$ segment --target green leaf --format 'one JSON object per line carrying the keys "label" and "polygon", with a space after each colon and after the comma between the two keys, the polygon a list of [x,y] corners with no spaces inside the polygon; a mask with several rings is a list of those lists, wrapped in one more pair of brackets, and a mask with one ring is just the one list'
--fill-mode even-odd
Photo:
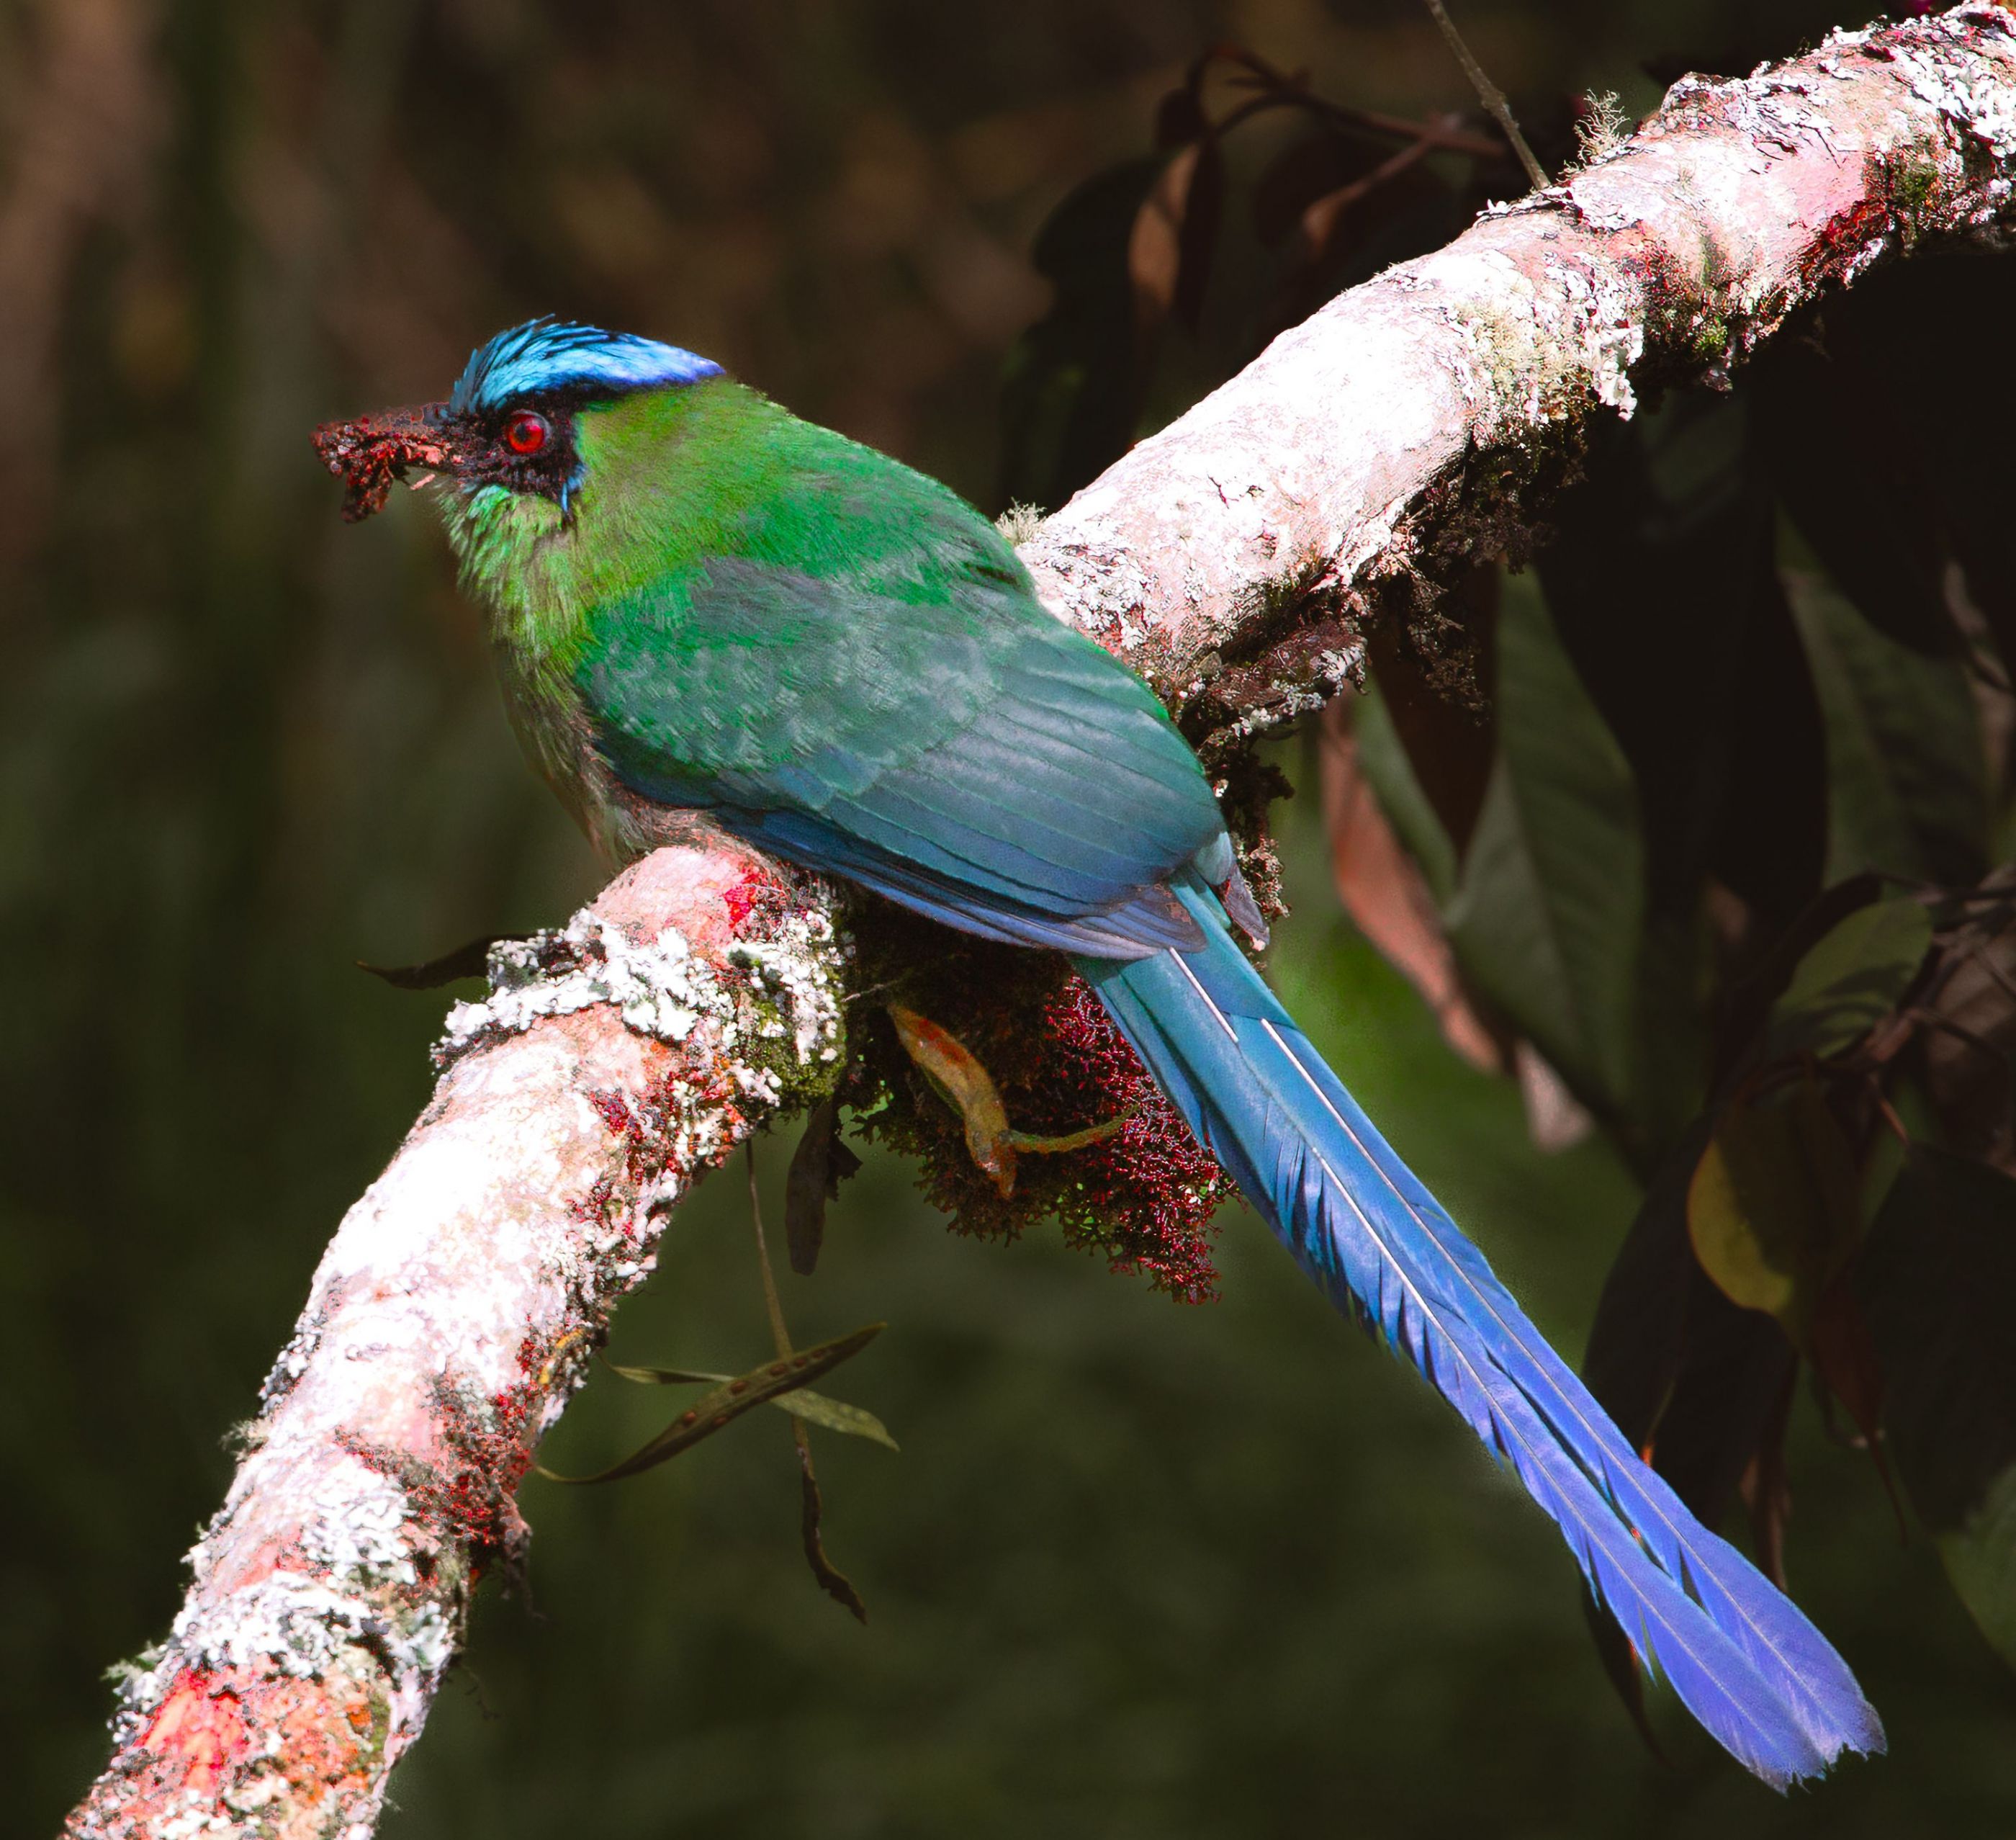
{"label": "green leaf", "polygon": [[880,1420],[866,1410],[802,1388],[772,1401],[780,1409],[822,1428],[876,1442],[894,1452],[901,1448]]}
{"label": "green leaf", "polygon": [[1866,870],[1957,884],[1974,883],[1985,867],[1989,820],[1985,749],[1965,666],[1958,659],[1923,657],[1874,630],[1838,592],[1820,580],[1787,572],[1785,582],[1825,717],[1830,782],[1829,884]]}
{"label": "green leaf", "polygon": [[489,935],[472,940],[437,958],[418,964],[401,967],[385,967],[356,960],[358,967],[398,989],[414,991],[431,990],[454,981],[486,977],[489,951],[499,940]]}
{"label": "green leaf", "polygon": [[1924,904],[1910,896],[1897,896],[1857,909],[1828,930],[1798,960],[1787,988],[1772,1006],[1766,1031],[1766,1053],[1770,1057],[1805,1053],[1823,1057],[1848,1046],[1892,1012],[1909,989],[1931,946],[1934,928]]}
{"label": "green leaf", "polygon": [[1579,1096],[1613,1117],[1629,1111],[1637,1086],[1637,983],[1645,901],[1643,853],[1633,780],[1622,754],[1559,643],[1534,576],[1507,578],[1499,623],[1498,720],[1501,749],[1447,916],[1449,936],[1472,981],[1535,1042]]}
{"label": "green leaf", "polygon": [[[629,1458],[606,1470],[588,1476],[563,1476],[538,1465],[538,1473],[549,1480],[571,1484],[602,1483],[639,1474],[683,1453],[757,1406],[777,1402],[859,1352],[887,1326],[879,1322],[811,1348],[772,1359],[755,1370],[717,1385]],[[623,1377],[652,1384],[681,1384],[704,1381],[716,1377],[682,1369],[617,1368]]]}
{"label": "green leaf", "polygon": [[1859,1237],[1860,1214],[1853,1155],[1816,1082],[1803,1080],[1788,1093],[1762,1103],[1732,1104],[1719,1118],[1688,1188],[1687,1218],[1690,1237],[1701,1267],[1732,1302],[1776,1316],[1798,1345],[1808,1345],[1814,1307]]}
{"label": "green leaf", "polygon": [[620,1377],[636,1384],[662,1385],[688,1384],[725,1383],[735,1377],[728,1374],[699,1370],[611,1363],[607,1364],[610,1371]]}
{"label": "green leaf", "polygon": [[1937,1546],[1951,1583],[1990,1643],[2011,1665],[2016,1666],[2016,1464],[1998,1475],[1979,1505],[1958,1528],[1937,1536]]}
{"label": "green leaf", "polygon": [[1913,1507],[1935,1538],[1953,1586],[1990,1640],[2016,1665],[2016,1338],[2010,1330],[2011,1299],[2016,1298],[2016,1180],[1985,1165],[1920,1147],[1892,1185],[1871,1230],[1856,1280],[1863,1310],[1886,1376],[1884,1421],[1892,1457]]}
{"label": "green leaf", "polygon": [[[895,1452],[901,1448],[882,1421],[868,1410],[801,1387],[770,1397],[767,1402],[785,1412],[821,1428],[879,1442]],[[636,1384],[659,1385],[729,1383],[733,1376],[704,1371],[609,1363],[611,1372]]]}

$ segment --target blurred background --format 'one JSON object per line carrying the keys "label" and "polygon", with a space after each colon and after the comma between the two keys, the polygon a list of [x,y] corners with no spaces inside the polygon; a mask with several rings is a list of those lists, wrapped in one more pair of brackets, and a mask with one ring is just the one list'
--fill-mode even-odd
{"label": "blurred background", "polygon": [[[0,1424],[0,1726],[11,1735],[0,1831],[51,1832],[104,1758],[105,1669],[164,1632],[182,1590],[182,1556],[229,1477],[225,1441],[289,1330],[323,1242],[423,1103],[444,996],[399,993],[356,970],[561,920],[603,877],[506,730],[480,631],[417,502],[350,530],[305,439],[319,419],[442,394],[475,342],[536,311],[671,338],[998,510],[1026,476],[1027,361],[1057,280],[1039,234],[1077,186],[1154,149],[1159,101],[1210,45],[1239,44],[1337,101],[1417,119],[1476,110],[1440,39],[1411,0],[0,0],[0,1305],[16,1375]],[[1039,1233],[1008,1248],[948,1237],[897,1162],[875,1157],[836,1206],[819,1276],[786,1291],[801,1338],[885,1317],[893,1327],[833,1388],[880,1413],[903,1450],[825,1440],[828,1549],[869,1601],[866,1629],[816,1593],[797,1551],[795,1466],[781,1416],[610,1490],[524,1489],[535,1537],[529,1597],[484,1591],[470,1651],[394,1784],[391,1836],[641,1835],[1985,1835],[2016,1831],[2016,1688],[1868,1466],[1795,1414],[1789,1575],[1885,1712],[1892,1755],[1781,1800],[1655,1706],[1669,1765],[1650,1757],[1595,1659],[1561,1542],[1420,1385],[1333,1316],[1246,1215],[1221,1219],[1222,1302],[1186,1309]],[[1417,994],[1339,914],[1308,736],[1273,750],[1305,793],[1278,813],[1294,920],[1280,931],[1276,977],[1318,1043],[1572,1358],[1643,1176],[1604,1135],[1536,1150],[1517,1084],[1460,1061]],[[1679,68],[1734,70],[1863,16],[1818,0],[1467,0],[1458,17],[1539,138],[1563,135],[1582,92],[1616,92],[1635,117]],[[739,1180],[720,1178],[675,1218],[656,1279],[621,1315],[614,1359],[738,1370],[765,1351],[762,1312]],[[607,1461],[655,1429],[663,1400],[599,1379],[544,1453],[562,1470]]]}

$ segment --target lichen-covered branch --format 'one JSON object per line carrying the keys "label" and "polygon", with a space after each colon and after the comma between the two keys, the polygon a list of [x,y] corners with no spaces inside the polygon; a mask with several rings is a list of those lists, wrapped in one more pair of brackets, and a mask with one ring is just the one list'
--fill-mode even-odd
{"label": "lichen-covered branch", "polygon": [[[1416,618],[1474,564],[1528,553],[1552,495],[1573,472],[1591,416],[1633,411],[1641,394],[1670,385],[1719,382],[1799,309],[1892,257],[1966,240],[2003,241],[2016,229],[2016,16],[1983,0],[1939,16],[1834,36],[1809,53],[1730,83],[1684,78],[1635,136],[1549,189],[1489,212],[1453,243],[1339,296],[1167,429],[1143,441],[1042,525],[1022,551],[1047,602],[1147,675],[1212,758],[1260,728],[1314,708],[1354,672],[1371,620]],[[2005,329],[1976,327],[1953,333],[1994,340]]]}
{"label": "lichen-covered branch", "polygon": [[[494,958],[492,997],[450,1016],[440,1088],[391,1165],[342,1222],[267,1389],[229,1499],[193,1553],[191,1591],[167,1641],[132,1670],[123,1692],[113,1762],[70,1823],[76,1836],[364,1835],[456,1649],[474,1580],[523,1543],[513,1492],[620,1298],[650,1269],[666,1212],[695,1179],[775,1111],[823,1094],[838,1073],[842,961],[822,895],[722,839],[698,834],[629,870],[564,932]],[[1586,423],[1664,385],[1720,379],[1802,306],[1888,257],[1961,239],[2005,237],[2016,222],[2016,18],[1980,3],[1939,18],[1835,38],[1805,56],[1731,85],[1684,81],[1636,137],[1554,188],[1489,214],[1449,247],[1341,296],[1161,434],[1144,442],[1037,531],[1022,550],[1050,604],[1121,653],[1222,742],[1312,706],[1355,671],[1368,619],[1423,605],[1474,561],[1525,552],[1550,493],[1572,471]]]}
{"label": "lichen-covered branch", "polygon": [[451,1012],[436,1094],[387,1169],[344,1218],[322,1262],[295,1334],[270,1374],[230,1495],[191,1555],[194,1580],[168,1640],[130,1670],[122,1690],[113,1761],[68,1825],[73,1836],[363,1836],[373,1827],[391,1765],[416,1735],[460,1638],[473,1585],[488,1566],[512,1564],[524,1539],[513,1496],[537,1442],[578,1385],[614,1304],[650,1270],[668,1212],[692,1183],[782,1103],[801,1104],[830,1086],[841,1060],[841,956],[817,889],[786,884],[767,863],[722,841],[661,849],[625,873],[564,930],[492,954],[493,996]]}

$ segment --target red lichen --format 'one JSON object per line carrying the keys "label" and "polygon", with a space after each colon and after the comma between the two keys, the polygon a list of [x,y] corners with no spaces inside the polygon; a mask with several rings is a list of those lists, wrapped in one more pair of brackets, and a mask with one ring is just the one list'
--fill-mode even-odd
{"label": "red lichen", "polygon": [[[187,1669],[178,1675],[130,1752],[104,1775],[65,1825],[73,1837],[153,1834],[206,1811],[236,1832],[243,1819],[223,1799],[264,1777],[279,1776],[287,1787],[280,1802],[297,1824],[303,1815],[334,1827],[373,1802],[380,1784],[383,1703],[365,1682],[343,1679],[332,1683],[232,1668],[212,1673]],[[192,1795],[206,1806],[201,1811],[191,1806]]]}
{"label": "red lichen", "polygon": [[247,1750],[249,1741],[240,1697],[199,1669],[188,1669],[178,1675],[140,1737],[139,1748],[167,1759],[180,1759],[185,1767],[181,1787],[204,1795],[214,1795],[222,1784],[231,1767]]}
{"label": "red lichen", "polygon": [[[1813,244],[1800,257],[1798,271],[1801,286],[1812,293],[1841,280],[1870,247],[1892,233],[1895,226],[1888,200],[1881,194],[1859,198],[1845,209],[1834,214],[1816,232]],[[1881,185],[1880,175],[1870,175],[1873,185]]]}
{"label": "red lichen", "polygon": [[772,930],[793,911],[792,891],[771,875],[753,873],[740,882],[723,891],[722,896],[733,930],[739,934],[749,929],[748,924],[753,914],[762,924],[765,930]]}
{"label": "red lichen", "polygon": [[[466,1554],[472,1575],[479,1575],[501,1554],[509,1568],[516,1565],[528,1534],[515,1501],[515,1491],[531,1465],[535,1410],[545,1390],[540,1379],[529,1377],[513,1387],[485,1397],[441,1381],[434,1389],[434,1409],[438,1457],[434,1460],[339,1432],[337,1442],[360,1461],[398,1483],[405,1496],[407,1518],[427,1547]],[[427,1553],[415,1554],[425,1570]]]}

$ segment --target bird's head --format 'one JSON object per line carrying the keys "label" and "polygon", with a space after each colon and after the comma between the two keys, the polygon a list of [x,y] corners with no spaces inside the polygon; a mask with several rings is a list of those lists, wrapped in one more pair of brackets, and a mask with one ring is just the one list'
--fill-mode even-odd
{"label": "bird's head", "polygon": [[641,391],[693,384],[722,374],[720,365],[675,346],[549,318],[535,319],[498,335],[474,352],[447,400],[323,425],[312,436],[318,455],[347,488],[343,515],[355,522],[383,508],[394,481],[446,483],[467,499],[489,488],[551,500],[565,517],[585,476],[576,438],[577,418],[584,409]]}

